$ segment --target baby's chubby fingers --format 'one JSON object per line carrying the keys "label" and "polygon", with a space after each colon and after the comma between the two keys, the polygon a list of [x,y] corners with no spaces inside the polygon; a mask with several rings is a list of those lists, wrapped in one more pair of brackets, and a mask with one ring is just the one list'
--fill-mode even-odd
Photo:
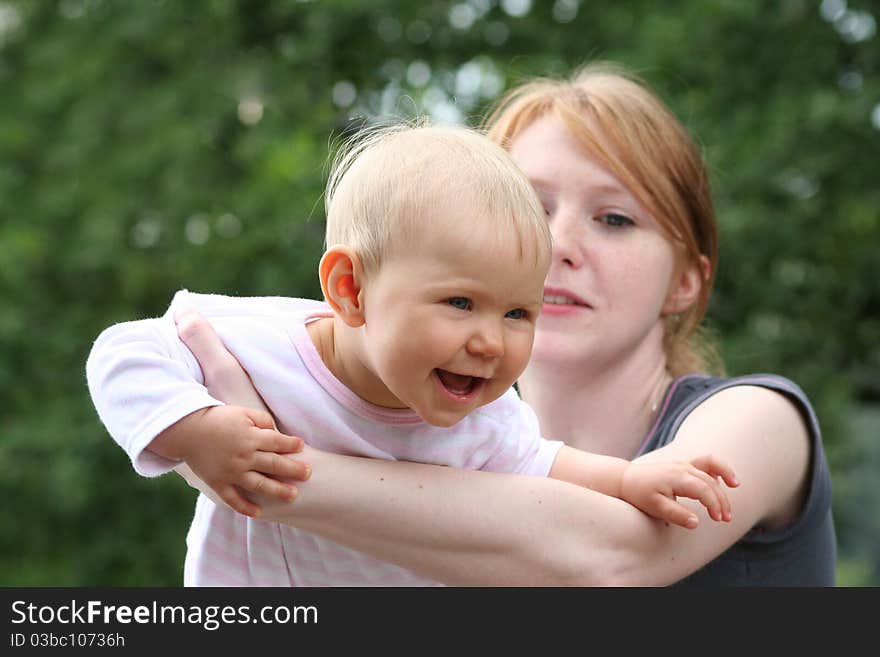
{"label": "baby's chubby fingers", "polygon": [[236,487],[230,485],[216,491],[223,502],[233,510],[241,514],[254,518],[259,518],[261,511],[260,507],[246,499]]}
{"label": "baby's chubby fingers", "polygon": [[294,458],[272,452],[258,452],[254,455],[253,468],[257,472],[279,477],[303,481],[307,480],[311,474],[311,465]]}
{"label": "baby's chubby fingers", "polygon": [[677,525],[687,529],[693,529],[697,527],[699,523],[698,517],[689,509],[685,506],[672,499],[663,495],[657,495],[656,503],[653,513],[654,516],[669,523]]}
{"label": "baby's chubby fingers", "polygon": [[266,452],[272,452],[278,454],[287,454],[301,452],[304,446],[304,442],[302,438],[281,433],[271,428],[267,428],[259,432],[256,444],[256,449]]}
{"label": "baby's chubby fingers", "polygon": [[708,454],[691,459],[691,464],[714,478],[720,476],[728,487],[739,487],[739,482],[733,469],[730,464],[714,455]]}
{"label": "baby's chubby fingers", "polygon": [[718,497],[721,507],[721,520],[725,522],[730,522],[732,518],[731,505],[729,498],[721,483],[720,479],[701,471],[697,471],[704,479],[708,485],[712,487]]}
{"label": "baby's chubby fingers", "polygon": [[724,519],[722,499],[727,499],[715,480],[705,481],[700,475],[685,473],[676,484],[674,488],[675,495],[691,498],[698,501],[706,508],[709,515],[713,520],[719,521]]}
{"label": "baby's chubby fingers", "polygon": [[689,466],[691,476],[700,480],[707,486],[717,499],[719,507],[719,512],[717,516],[712,516],[714,520],[729,522],[731,519],[731,507],[730,502],[721,484],[720,480],[693,466]]}
{"label": "baby's chubby fingers", "polygon": [[252,472],[247,473],[243,479],[242,486],[245,490],[268,497],[272,497],[277,498],[283,501],[293,501],[297,496],[298,492],[295,486],[281,482],[277,480],[257,472]]}

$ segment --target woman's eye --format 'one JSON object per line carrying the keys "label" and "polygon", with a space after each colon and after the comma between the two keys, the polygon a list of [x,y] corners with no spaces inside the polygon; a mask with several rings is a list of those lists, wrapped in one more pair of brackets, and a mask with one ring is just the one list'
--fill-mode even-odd
{"label": "woman's eye", "polygon": [[597,217],[598,220],[604,224],[613,227],[624,227],[634,225],[634,221],[625,215],[618,213],[606,213]]}
{"label": "woman's eye", "polygon": [[505,316],[507,318],[517,320],[524,319],[526,316],[526,310],[519,308],[518,309],[514,309],[507,312]]}
{"label": "woman's eye", "polygon": [[460,310],[470,310],[471,306],[471,302],[468,298],[462,297],[452,297],[447,300],[448,304]]}

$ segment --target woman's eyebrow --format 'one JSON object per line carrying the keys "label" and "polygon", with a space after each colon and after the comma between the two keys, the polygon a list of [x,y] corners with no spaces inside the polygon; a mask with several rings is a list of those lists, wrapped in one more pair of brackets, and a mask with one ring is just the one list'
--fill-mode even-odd
{"label": "woman's eyebrow", "polygon": [[[584,194],[592,198],[597,198],[602,201],[611,201],[636,210],[641,210],[642,206],[639,200],[626,188],[622,184],[609,181],[591,185],[586,190]],[[546,194],[556,192],[556,186],[552,182],[541,179],[533,178],[529,178],[530,183],[533,187],[539,196]]]}

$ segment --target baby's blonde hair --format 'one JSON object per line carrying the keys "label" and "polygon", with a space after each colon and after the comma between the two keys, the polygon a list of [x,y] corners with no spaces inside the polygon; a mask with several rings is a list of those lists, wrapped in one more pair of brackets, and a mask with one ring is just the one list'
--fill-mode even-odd
{"label": "baby's blonde hair", "polygon": [[414,122],[362,130],[344,144],[334,159],[325,194],[327,222],[326,247],[345,245],[354,249],[361,259],[366,274],[373,272],[394,249],[418,244],[425,237],[426,219],[442,213],[451,199],[463,199],[475,203],[475,211],[467,216],[450,218],[458,221],[452,226],[445,224],[441,228],[461,232],[485,227],[496,240],[512,234],[518,238],[521,258],[533,244],[535,257],[540,262],[549,263],[550,234],[541,204],[529,182],[503,149],[476,130],[461,126],[433,126],[425,118]]}

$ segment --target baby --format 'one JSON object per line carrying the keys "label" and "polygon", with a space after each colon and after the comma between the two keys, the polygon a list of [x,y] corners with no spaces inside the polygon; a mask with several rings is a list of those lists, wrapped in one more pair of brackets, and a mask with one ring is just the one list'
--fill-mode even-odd
{"label": "baby", "polygon": [[[470,128],[421,125],[380,129],[358,138],[336,159],[327,188],[327,247],[318,267],[324,302],[290,298],[236,298],[178,292],[164,317],[113,325],[99,336],[86,363],[90,392],[101,419],[142,475],[156,476],[185,463],[213,489],[217,504],[200,494],[187,540],[184,584],[237,586],[428,585],[435,581],[291,527],[256,519],[258,508],[243,496],[243,489],[292,500],[293,489],[287,480],[308,477],[306,466],[281,454],[297,451],[301,441],[286,434],[295,433],[316,448],[339,453],[558,478],[620,498],[657,517],[691,528],[698,518],[674,500],[676,494],[700,499],[715,520],[729,520],[729,505],[716,477],[736,486],[731,469],[709,456],[687,463],[634,463],[584,452],[541,438],[535,415],[511,387],[528,363],[550,257],[550,236],[543,211],[529,183],[502,149]],[[179,337],[175,317],[191,311],[205,317],[243,368],[274,417],[260,411],[225,405],[206,390],[200,364]]]}

